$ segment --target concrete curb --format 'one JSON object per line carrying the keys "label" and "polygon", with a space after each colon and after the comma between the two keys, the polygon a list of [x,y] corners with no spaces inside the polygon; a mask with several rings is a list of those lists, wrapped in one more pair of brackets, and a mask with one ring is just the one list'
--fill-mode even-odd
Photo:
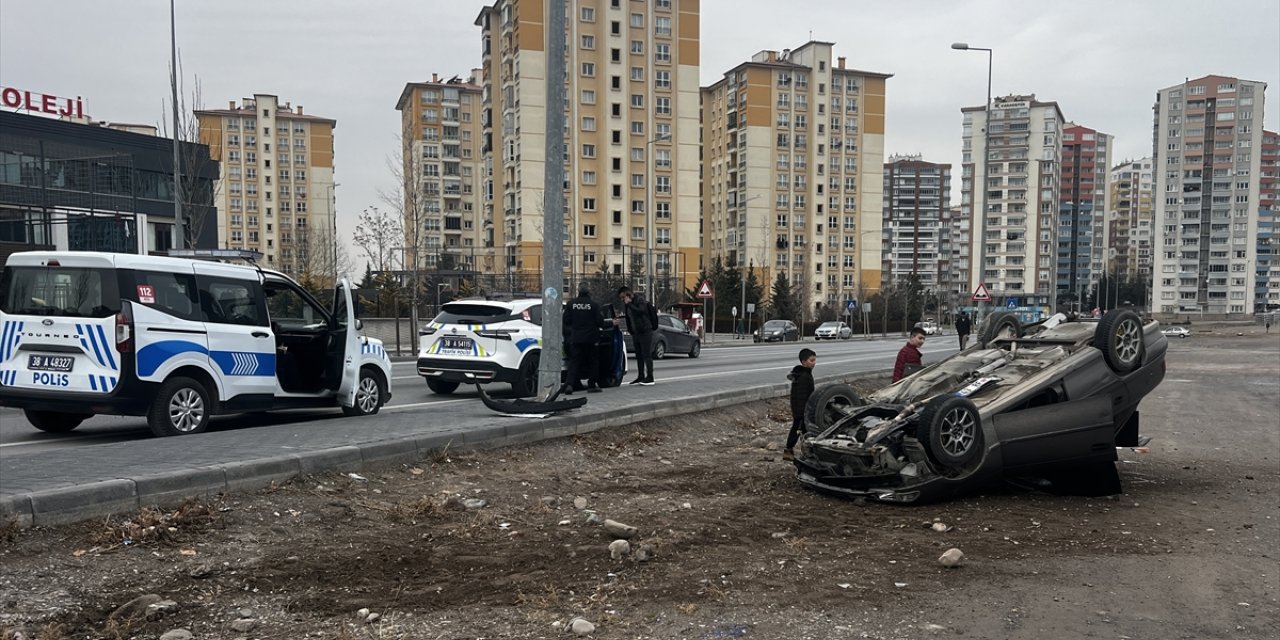
{"label": "concrete curb", "polygon": [[[471,430],[409,436],[327,449],[104,481],[0,497],[0,523],[11,521],[21,528],[72,523],[95,517],[130,514],[145,506],[172,507],[188,499],[264,488],[302,475],[333,471],[348,472],[360,471],[388,464],[413,463],[437,452],[492,449],[569,436],[650,420],[698,413],[722,407],[787,396],[789,384],[781,383],[721,391],[689,402],[660,401],[588,414],[559,416],[538,420],[503,423]],[[815,383],[847,382],[884,376],[883,372],[818,377]]]}

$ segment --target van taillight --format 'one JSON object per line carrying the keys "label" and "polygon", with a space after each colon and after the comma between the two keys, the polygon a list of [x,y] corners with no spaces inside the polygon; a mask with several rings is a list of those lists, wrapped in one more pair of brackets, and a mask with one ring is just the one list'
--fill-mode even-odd
{"label": "van taillight", "polygon": [[118,353],[127,353],[133,351],[134,327],[131,306],[128,301],[122,301],[122,309],[115,317],[115,328],[116,348]]}

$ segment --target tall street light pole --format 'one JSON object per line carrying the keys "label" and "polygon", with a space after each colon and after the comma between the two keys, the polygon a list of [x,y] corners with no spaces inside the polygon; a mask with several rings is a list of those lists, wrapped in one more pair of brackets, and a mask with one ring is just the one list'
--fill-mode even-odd
{"label": "tall street light pole", "polygon": [[543,332],[543,347],[540,353],[538,383],[539,397],[548,398],[560,387],[563,361],[563,336],[560,330],[563,316],[564,253],[565,231],[565,164],[564,160],[566,121],[566,4],[565,0],[550,0],[546,4],[546,96],[544,156],[546,160],[543,189],[543,326],[550,329]]}
{"label": "tall street light pole", "polygon": [[[976,205],[976,195],[981,194],[982,200],[982,208],[973,210],[979,217],[979,237],[970,243],[976,251],[977,263],[977,283],[985,286],[985,250],[987,218],[986,205],[986,194],[987,168],[990,151],[989,146],[989,135],[992,105],[991,99],[993,52],[990,48],[974,47],[962,42],[956,42],[951,45],[952,49],[964,51],[985,51],[988,56],[987,92],[984,108],[983,147],[981,173],[974,176],[973,185]],[[983,316],[981,303],[979,303],[976,321],[980,322]]]}
{"label": "tall street light pole", "polygon": [[174,0],[170,0],[171,36],[171,91],[173,131],[173,186],[174,208],[174,225],[178,248],[183,249],[187,248],[184,228],[180,174],[180,153],[179,149],[180,141],[178,103],[176,43],[176,20]]}
{"label": "tall street light pole", "polygon": [[[648,259],[648,294],[650,303],[657,304],[654,275],[656,268],[656,258],[655,254],[656,248],[656,202],[647,202],[646,211],[647,220],[646,239]],[[650,175],[653,179],[651,185],[656,186],[656,162],[653,156],[653,144],[660,141],[671,141],[671,133],[660,135],[646,142],[646,157]]]}

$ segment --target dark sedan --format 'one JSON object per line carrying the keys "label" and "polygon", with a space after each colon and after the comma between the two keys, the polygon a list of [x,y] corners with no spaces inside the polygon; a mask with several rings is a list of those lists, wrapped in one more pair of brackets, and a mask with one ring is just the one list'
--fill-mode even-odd
{"label": "dark sedan", "polygon": [[800,334],[799,329],[795,323],[789,320],[767,320],[761,328],[753,332],[753,342],[766,342],[779,341],[783,342],[800,340]]}
{"label": "dark sedan", "polygon": [[[663,313],[658,313],[658,327],[655,333],[653,355],[654,359],[663,359],[670,353],[684,354],[691,358],[697,358],[700,354],[701,342],[697,334],[691,330],[685,322],[676,316]],[[627,352],[634,354],[634,346],[630,332],[624,332],[624,339]],[[625,319],[622,326],[625,327]]]}
{"label": "dark sedan", "polygon": [[945,498],[1003,477],[1031,479],[1036,487],[1062,493],[1096,495],[1120,493],[1116,447],[1146,444],[1139,434],[1138,403],[1163,380],[1168,342],[1156,321],[1145,323],[1130,310],[1114,310],[1099,320],[1067,318],[1061,314],[1023,329],[1014,314],[995,313],[984,322],[973,346],[861,399],[847,384],[825,385],[815,390],[805,411],[806,431],[794,458],[799,481],[818,490],[900,503],[923,502]]}

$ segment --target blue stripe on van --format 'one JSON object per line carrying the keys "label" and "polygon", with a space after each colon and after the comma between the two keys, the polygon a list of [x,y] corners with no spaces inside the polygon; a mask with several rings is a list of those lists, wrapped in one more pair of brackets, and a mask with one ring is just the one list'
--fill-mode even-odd
{"label": "blue stripe on van", "polygon": [[118,370],[112,353],[113,347],[111,343],[107,340],[105,332],[101,325],[97,325],[93,327],[97,332],[101,340],[105,354],[111,370],[116,371]]}
{"label": "blue stripe on van", "polygon": [[8,343],[11,329],[15,323],[11,321],[5,320],[0,328],[0,362],[8,361]]}

